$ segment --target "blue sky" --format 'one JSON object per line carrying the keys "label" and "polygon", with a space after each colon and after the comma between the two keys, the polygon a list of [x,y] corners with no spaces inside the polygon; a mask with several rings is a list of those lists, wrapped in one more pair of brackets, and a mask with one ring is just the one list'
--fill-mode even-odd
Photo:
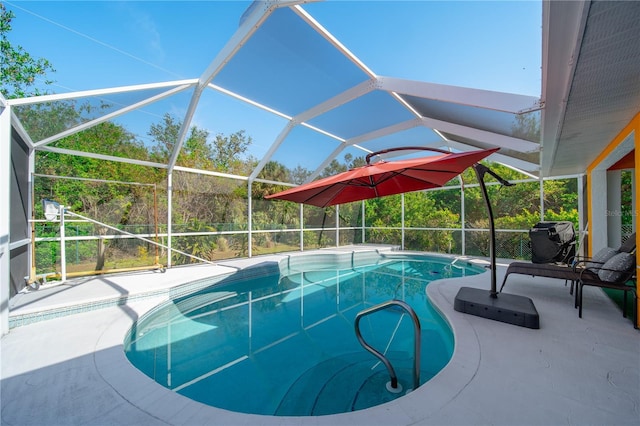
{"label": "blue sky", "polygon": [[[422,81],[539,96],[541,80],[540,66],[542,6],[540,1],[444,1],[326,1],[302,6],[376,74]],[[33,56],[48,59],[57,71],[49,76],[57,82],[48,89],[57,93],[199,77],[220,50],[236,31],[240,17],[250,3],[245,1],[197,1],[193,2],[153,1],[122,2],[116,1],[9,1],[4,4],[16,14],[9,37],[12,43],[21,46]],[[266,119],[263,112],[251,112],[251,121],[262,123],[246,130],[254,139],[256,157],[262,155],[282,128],[282,119]],[[247,113],[244,109],[244,118],[236,120],[233,110],[238,102],[229,102],[220,116],[225,116],[209,129],[212,134],[220,132],[227,134],[246,127]]]}

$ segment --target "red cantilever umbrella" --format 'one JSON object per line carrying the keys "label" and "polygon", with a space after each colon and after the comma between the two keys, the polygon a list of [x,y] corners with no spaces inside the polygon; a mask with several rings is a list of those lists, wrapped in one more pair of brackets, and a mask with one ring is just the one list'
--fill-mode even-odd
{"label": "red cantilever umbrella", "polygon": [[[467,168],[473,166],[483,194],[489,218],[490,231],[491,283],[490,292],[472,287],[461,287],[455,299],[454,310],[466,313],[531,328],[539,328],[539,317],[532,300],[526,297],[506,294],[499,298],[496,289],[496,242],[493,215],[484,180],[485,173],[489,173],[505,186],[512,185],[493,172],[487,167],[477,163],[482,159],[497,151],[498,148],[471,152],[455,153],[429,148],[397,148],[367,155],[367,165],[265,197],[309,204],[321,207],[442,186]],[[393,161],[369,164],[370,156],[400,149],[424,149],[438,152],[438,155],[416,159]]]}
{"label": "red cantilever umbrella", "polygon": [[[414,159],[391,161],[382,161],[357,168],[271,195],[264,197],[270,199],[280,199],[323,207],[402,193],[428,189],[442,186],[469,167],[498,150],[500,148],[459,153],[455,153],[429,148],[398,148],[402,149],[424,149],[437,152],[437,155]],[[394,149],[368,155],[367,164],[372,155],[397,150]]]}

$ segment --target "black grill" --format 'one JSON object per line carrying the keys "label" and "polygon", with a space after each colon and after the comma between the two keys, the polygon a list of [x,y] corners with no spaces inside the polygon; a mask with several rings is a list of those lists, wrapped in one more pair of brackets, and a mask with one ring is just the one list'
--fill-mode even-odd
{"label": "black grill", "polygon": [[575,255],[575,232],[572,222],[566,221],[560,221],[556,222],[538,222],[529,232],[529,236],[531,241],[532,259],[532,263],[569,263]]}

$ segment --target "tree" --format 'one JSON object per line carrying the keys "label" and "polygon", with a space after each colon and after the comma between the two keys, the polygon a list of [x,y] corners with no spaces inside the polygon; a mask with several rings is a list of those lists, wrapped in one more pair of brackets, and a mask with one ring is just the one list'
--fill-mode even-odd
{"label": "tree", "polygon": [[[56,182],[56,200],[73,211],[84,214],[93,219],[113,226],[129,224],[135,213],[144,224],[147,218],[144,209],[136,206],[145,195],[145,191],[137,186],[132,187],[102,182],[98,183],[79,180],[61,180]],[[67,176],[91,179],[106,179],[132,182],[148,182],[155,175],[145,167],[129,164],[48,152],[37,152],[36,170],[40,173],[57,176]],[[110,122],[105,122],[83,131],[69,136],[57,142],[57,146],[62,148],[123,156],[146,160],[148,156],[146,148],[121,126]],[[103,270],[105,263],[108,243],[101,237],[97,245],[95,270]],[[40,183],[35,187],[36,199],[46,198],[46,188]],[[96,225],[94,231],[99,237],[108,234],[108,228]]]}
{"label": "tree", "polygon": [[[195,126],[192,126],[188,135],[178,156],[177,164],[181,166],[207,170],[211,170],[213,166],[212,158],[213,150],[207,141],[209,134],[206,130],[199,129]],[[178,138],[182,122],[167,113],[163,117],[162,123],[152,124],[148,133],[154,140],[155,144],[152,148],[153,157],[157,161],[166,163],[172,154]]]}
{"label": "tree", "polygon": [[292,183],[298,184],[302,184],[306,182],[310,175],[311,177],[312,172],[305,168],[300,165],[299,165],[290,172]]}
{"label": "tree", "polygon": [[64,101],[40,103],[15,107],[14,106],[13,110],[19,118],[23,126],[34,142],[39,141],[73,127],[81,122],[81,114],[76,107],[76,102],[69,100]]}
{"label": "tree", "polygon": [[451,211],[451,209],[457,207],[455,204],[451,206],[437,206],[434,195],[443,191],[420,191],[405,193],[405,225],[409,227],[432,227],[455,228],[459,227],[460,218],[458,214]]}
{"label": "tree", "polygon": [[[289,182],[290,172],[286,166],[276,161],[268,161],[262,170],[259,175],[262,179],[278,182]],[[258,199],[263,199],[265,196],[276,193],[284,189],[284,186],[276,186],[259,182],[254,182],[252,186],[252,197]]]}
{"label": "tree", "polygon": [[[183,232],[210,232],[246,229],[247,213],[247,188],[245,183],[239,180],[180,171],[173,171],[173,226]],[[247,175],[249,170],[258,163],[252,158],[242,158],[252,141],[242,130],[228,136],[219,133],[209,142],[209,131],[192,126],[177,158],[177,165],[196,169],[217,171]],[[166,113],[162,122],[152,125],[148,133],[156,142],[151,148],[153,158],[160,162],[166,162],[172,153],[183,123]],[[182,237],[176,241],[175,246],[182,251],[197,253],[199,257],[214,259],[221,251],[228,252],[229,244],[225,237],[196,236],[192,237]],[[180,262],[188,260],[179,257]],[[260,183],[255,183],[255,187],[260,187]]]}
{"label": "tree", "polygon": [[354,168],[362,166],[366,164],[364,157],[356,157],[354,158],[352,154],[346,153],[343,158],[343,162],[341,162],[336,159],[332,160],[329,165],[324,168],[321,173],[321,177],[326,177],[341,173]]}
{"label": "tree", "polygon": [[[14,46],[8,39],[8,33],[12,30],[11,23],[15,16],[13,12],[6,10],[4,3],[0,3],[0,91],[8,98],[17,98],[45,94],[37,88],[33,87],[38,77],[43,77],[49,72],[56,72],[52,65],[48,60],[41,58],[33,58],[20,45]],[[45,84],[50,84],[54,81],[49,80],[45,80]]]}
{"label": "tree", "polygon": [[512,133],[514,137],[537,142],[540,142],[540,131],[539,112],[532,112],[534,113],[522,114],[517,114],[515,117],[515,121],[512,125]]}
{"label": "tree", "polygon": [[241,155],[244,155],[252,143],[252,138],[245,135],[244,129],[227,136],[221,134],[217,134],[213,142],[212,151],[214,163],[216,170],[224,172],[237,172],[243,170]]}

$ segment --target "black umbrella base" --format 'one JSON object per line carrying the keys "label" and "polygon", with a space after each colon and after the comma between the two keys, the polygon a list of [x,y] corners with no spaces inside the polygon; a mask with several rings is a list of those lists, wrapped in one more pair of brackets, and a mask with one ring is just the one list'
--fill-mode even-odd
{"label": "black umbrella base", "polygon": [[467,287],[461,287],[455,298],[454,307],[456,311],[511,324],[539,330],[539,315],[531,299],[523,296],[501,293],[496,297],[491,297],[491,291]]}

